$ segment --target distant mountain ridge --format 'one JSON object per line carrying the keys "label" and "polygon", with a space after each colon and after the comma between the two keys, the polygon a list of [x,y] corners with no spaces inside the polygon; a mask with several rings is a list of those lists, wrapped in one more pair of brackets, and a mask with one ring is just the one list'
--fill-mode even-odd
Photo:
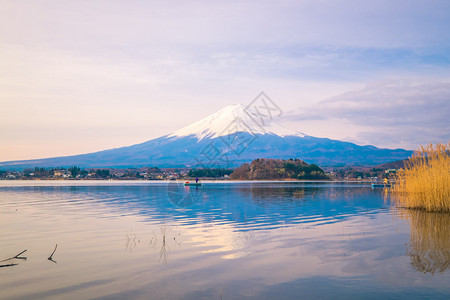
{"label": "distant mountain ridge", "polygon": [[224,168],[237,167],[258,158],[270,158],[283,159],[296,158],[322,166],[347,165],[377,165],[407,158],[411,155],[412,151],[401,149],[382,149],[372,146],[360,146],[352,143],[329,139],[312,137],[301,132],[288,129],[266,119],[260,122],[261,115],[249,108],[239,104],[226,107],[203,119],[167,135],[135,145],[85,154],[41,159],[0,162],[0,168],[7,169],[20,169],[38,167],[57,167],[74,165],[85,168],[102,168],[111,167],[122,168],[147,166],[168,167],[203,167]]}

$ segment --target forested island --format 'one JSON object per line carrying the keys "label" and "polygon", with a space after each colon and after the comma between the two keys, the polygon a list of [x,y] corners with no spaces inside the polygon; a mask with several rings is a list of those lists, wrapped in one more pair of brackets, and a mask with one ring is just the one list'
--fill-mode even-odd
{"label": "forested island", "polygon": [[282,159],[255,159],[250,164],[246,163],[234,170],[234,172],[230,175],[230,179],[237,180],[275,180],[284,179],[303,180],[305,179],[322,180],[330,179],[321,168],[314,164],[310,164],[298,159],[280,160]]}

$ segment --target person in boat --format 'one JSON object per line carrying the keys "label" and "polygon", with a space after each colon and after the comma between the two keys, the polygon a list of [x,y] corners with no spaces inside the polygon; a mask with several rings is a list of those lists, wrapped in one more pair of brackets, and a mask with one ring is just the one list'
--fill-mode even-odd
{"label": "person in boat", "polygon": [[198,183],[198,178],[197,179],[196,177],[195,182]]}

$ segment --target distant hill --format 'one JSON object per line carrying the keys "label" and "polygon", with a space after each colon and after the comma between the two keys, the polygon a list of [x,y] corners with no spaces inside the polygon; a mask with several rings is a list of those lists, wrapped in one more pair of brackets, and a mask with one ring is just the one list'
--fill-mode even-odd
{"label": "distant hill", "polygon": [[313,164],[308,164],[302,160],[294,159],[287,160],[275,159],[255,159],[250,164],[246,163],[234,170],[234,172],[230,175],[230,179],[237,180],[265,180],[288,179],[294,179],[298,180],[309,179],[320,180],[329,179],[321,168]]}
{"label": "distant hill", "polygon": [[398,169],[403,168],[405,167],[405,163],[409,160],[407,159],[402,159],[404,160],[399,160],[392,162],[387,163],[378,165],[379,166],[375,166],[375,168],[384,169],[382,170],[391,169]]}

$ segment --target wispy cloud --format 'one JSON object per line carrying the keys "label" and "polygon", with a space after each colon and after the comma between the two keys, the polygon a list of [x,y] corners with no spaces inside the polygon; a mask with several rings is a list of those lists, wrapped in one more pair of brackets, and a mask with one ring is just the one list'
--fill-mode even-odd
{"label": "wispy cloud", "polygon": [[393,80],[369,85],[360,90],[350,92],[323,101],[312,107],[301,107],[301,112],[293,113],[286,117],[289,120],[298,122],[319,121],[328,125],[333,124],[334,120],[344,121],[360,128],[353,135],[352,139],[365,143],[388,146],[402,145],[411,148],[415,148],[420,144],[426,144],[432,142],[448,142],[450,138],[450,81],[438,82],[403,80]]}

